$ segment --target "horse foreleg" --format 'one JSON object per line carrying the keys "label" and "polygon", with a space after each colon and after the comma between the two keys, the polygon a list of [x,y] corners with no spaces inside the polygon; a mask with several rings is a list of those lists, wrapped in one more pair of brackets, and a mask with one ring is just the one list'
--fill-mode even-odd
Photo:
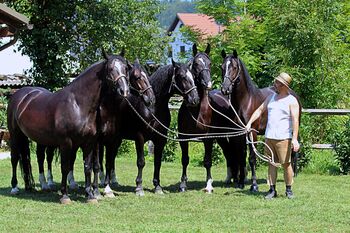
{"label": "horse foreleg", "polygon": [[45,152],[46,146],[38,144],[37,145],[36,153],[37,155],[37,159],[39,170],[39,180],[41,187],[42,190],[45,191],[49,191],[50,189],[50,188],[47,183],[46,180],[44,172],[44,168]]}
{"label": "horse foreleg", "polygon": [[[251,145],[249,145],[249,151],[250,149],[249,158],[249,163],[251,170],[251,176],[252,184],[250,188],[250,191],[253,192],[258,192],[258,187],[256,173],[256,156]],[[254,133],[253,136],[254,134],[253,138],[255,138],[252,140],[256,141],[257,137]]]}
{"label": "horse foreleg", "polygon": [[92,185],[93,189],[93,194],[96,199],[101,199],[102,197],[102,196],[99,191],[98,186],[98,177],[100,169],[99,157],[98,152],[98,146],[97,143],[93,151],[93,157],[92,159],[93,163],[93,167],[94,177]]}
{"label": "horse foreleg", "polygon": [[60,200],[61,204],[67,204],[71,203],[71,201],[68,195],[67,190],[67,176],[70,169],[70,149],[72,148],[65,148],[61,147],[60,149],[61,155],[61,172],[62,176],[61,183],[61,189],[62,197]]}
{"label": "horse foreleg", "polygon": [[136,189],[135,191],[138,196],[145,196],[142,184],[142,179],[143,169],[145,165],[144,150],[144,139],[143,135],[139,133],[137,136],[137,140],[135,140],[135,145],[137,153],[137,161],[138,173],[135,181],[136,183]]}
{"label": "horse foreleg", "polygon": [[[226,177],[224,181],[226,185],[230,185],[232,182],[233,176],[234,178],[233,174],[232,169],[233,171],[233,157],[231,154],[233,151],[230,151],[229,143],[229,139],[225,138],[221,139],[218,139],[217,141],[222,150],[226,160],[226,168],[227,172]],[[230,149],[232,150],[232,148]]]}
{"label": "horse foreleg", "polygon": [[93,192],[91,180],[92,169],[93,159],[93,149],[94,149],[92,145],[87,145],[86,148],[83,148],[84,167],[85,181],[85,192],[87,199],[88,202],[91,203],[95,203],[98,201],[97,200],[94,195]]}
{"label": "horse foreleg", "polygon": [[205,192],[209,193],[209,194],[213,192],[214,190],[212,185],[213,181],[211,174],[212,160],[212,152],[213,142],[212,140],[208,140],[204,142],[205,150],[204,162],[204,166],[206,169],[207,174],[206,179],[206,186],[204,190]]}
{"label": "horse foreleg", "polygon": [[115,143],[111,143],[107,145],[106,146],[106,162],[105,166],[106,172],[104,187],[104,193],[106,197],[115,197],[113,191],[110,186],[111,184],[111,180],[112,172],[114,168],[115,158],[119,147],[121,143],[121,141],[119,140]]}
{"label": "horse foreleg", "polygon": [[76,159],[76,155],[78,148],[73,148],[71,153],[70,156],[70,167],[69,172],[67,177],[69,185],[69,188],[72,190],[77,190],[79,189],[79,185],[76,182],[74,176],[74,164]]}
{"label": "horse foreleg", "polygon": [[246,173],[246,155],[247,151],[246,150],[246,145],[245,140],[243,137],[241,143],[238,143],[240,144],[235,147],[238,148],[238,161],[239,171],[238,188],[243,189],[245,185]]}
{"label": "horse foreleg", "polygon": [[181,149],[182,153],[182,172],[181,181],[179,189],[180,192],[185,192],[187,189],[187,182],[188,178],[187,175],[187,169],[189,162],[189,158],[188,151],[189,143],[186,141],[182,141],[184,142],[180,142]]}
{"label": "horse foreleg", "polygon": [[154,148],[154,167],[153,182],[155,189],[155,193],[158,194],[164,194],[164,193],[161,186],[160,185],[160,173],[161,163],[162,153],[166,143],[166,140],[158,138],[155,140],[151,140],[155,143]]}

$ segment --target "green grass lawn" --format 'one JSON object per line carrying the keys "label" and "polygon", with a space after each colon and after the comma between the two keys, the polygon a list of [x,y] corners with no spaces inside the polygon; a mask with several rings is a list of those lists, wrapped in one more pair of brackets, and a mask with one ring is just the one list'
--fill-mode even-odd
{"label": "green grass lawn", "polygon": [[[224,164],[213,167],[214,186],[215,190],[213,194],[206,194],[202,190],[205,186],[205,168],[191,166],[188,168],[189,182],[189,191],[185,193],[177,193],[181,172],[181,163],[163,163],[161,173],[161,183],[165,190],[165,195],[157,195],[153,193],[152,177],[153,171],[153,163],[148,159],[144,172],[145,197],[139,197],[134,194],[135,182],[137,171],[135,159],[117,158],[117,173],[120,186],[115,188],[118,195],[115,199],[103,199],[96,205],[85,203],[85,198],[82,190],[76,193],[69,194],[74,203],[66,206],[59,204],[59,193],[44,193],[40,191],[33,193],[27,193],[22,190],[18,196],[10,196],[11,165],[9,159],[0,160],[0,232],[350,232],[350,181],[349,176],[335,176],[300,173],[296,179],[293,187],[296,198],[289,201],[284,195],[283,171],[279,170],[279,181],[277,185],[278,198],[268,201],[263,198],[268,188],[266,184],[266,167],[261,167],[258,171],[260,192],[256,194],[249,193],[249,183],[244,190],[240,190],[224,186],[223,181],[226,172]],[[78,158],[76,164],[76,179],[83,185],[83,172],[82,159]],[[54,168],[55,182],[60,180],[59,163]],[[33,158],[32,162],[36,182],[38,183],[37,165]],[[19,184],[23,189],[23,179],[19,177]]]}

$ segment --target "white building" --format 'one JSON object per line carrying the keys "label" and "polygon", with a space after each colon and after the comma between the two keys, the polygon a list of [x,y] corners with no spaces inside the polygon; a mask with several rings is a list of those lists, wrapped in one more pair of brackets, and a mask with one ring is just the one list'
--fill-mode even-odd
{"label": "white building", "polygon": [[203,14],[191,13],[177,13],[177,14],[173,22],[170,26],[168,30],[168,34],[174,38],[170,43],[170,47],[168,52],[168,56],[167,63],[171,63],[172,57],[175,61],[179,61],[183,57],[187,58],[191,57],[192,51],[191,52],[193,43],[191,41],[187,41],[182,34],[180,30],[183,26],[189,27],[192,30],[201,34],[202,39],[205,39],[209,37],[214,36],[218,34],[223,31],[223,26],[216,23],[214,19],[208,16]]}

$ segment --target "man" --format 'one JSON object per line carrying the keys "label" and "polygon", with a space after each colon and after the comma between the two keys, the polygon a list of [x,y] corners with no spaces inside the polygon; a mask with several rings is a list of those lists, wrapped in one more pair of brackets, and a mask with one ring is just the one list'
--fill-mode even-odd
{"label": "man", "polygon": [[[291,187],[293,182],[293,171],[291,163],[291,149],[293,149],[296,153],[300,147],[298,140],[299,122],[299,105],[297,99],[292,95],[291,95],[289,86],[292,80],[292,79],[288,74],[283,72],[278,75],[275,79],[274,86],[276,93],[268,97],[256,111],[252,115],[246,126],[247,133],[251,130],[251,125],[255,120],[259,118],[264,111],[268,111],[267,127],[265,133],[265,142],[271,150],[272,154],[268,148],[265,148],[265,153],[272,157],[274,155],[274,161],[280,163],[284,169],[284,179],[286,186],[286,196],[290,199],[294,197]],[[268,184],[270,185],[270,189],[265,197],[267,199],[271,199],[277,197],[276,185],[277,177],[277,167],[269,163],[268,174]]]}

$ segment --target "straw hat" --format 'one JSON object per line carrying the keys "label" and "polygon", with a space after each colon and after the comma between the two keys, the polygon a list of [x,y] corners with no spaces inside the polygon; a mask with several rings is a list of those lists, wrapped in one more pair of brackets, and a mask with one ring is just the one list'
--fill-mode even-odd
{"label": "straw hat", "polygon": [[286,86],[289,87],[290,82],[291,84],[292,79],[289,74],[288,74],[284,72],[281,73],[274,79],[277,80]]}

